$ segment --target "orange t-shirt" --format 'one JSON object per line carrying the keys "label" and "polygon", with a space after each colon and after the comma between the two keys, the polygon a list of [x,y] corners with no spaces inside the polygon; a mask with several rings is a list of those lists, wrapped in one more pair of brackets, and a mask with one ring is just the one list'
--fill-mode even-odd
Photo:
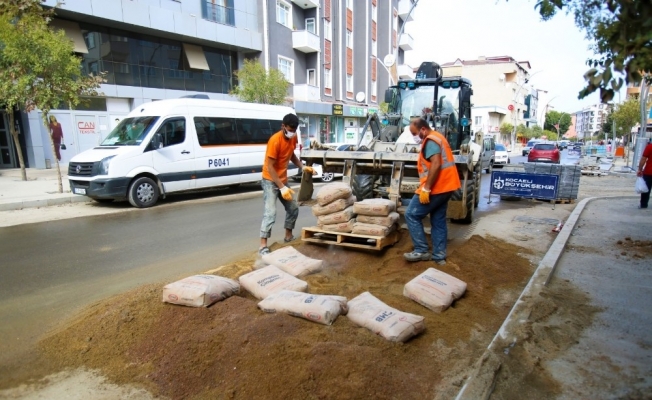
{"label": "orange t-shirt", "polygon": [[265,157],[263,164],[263,178],[273,182],[267,167],[267,158],[271,158],[275,160],[273,167],[282,182],[286,184],[288,179],[287,174],[288,165],[290,161],[298,141],[296,134],[291,140],[286,138],[282,130],[272,135],[268,142]]}

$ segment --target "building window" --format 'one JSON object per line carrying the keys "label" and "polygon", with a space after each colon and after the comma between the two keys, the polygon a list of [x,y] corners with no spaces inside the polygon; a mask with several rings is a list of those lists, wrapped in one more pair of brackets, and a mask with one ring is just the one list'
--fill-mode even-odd
{"label": "building window", "polygon": [[331,70],[327,69],[324,69],[324,87],[327,89],[331,89],[332,87],[332,75]]}
{"label": "building window", "polygon": [[332,35],[331,22],[327,20],[325,20],[324,23],[324,38],[327,40],[332,40]]}
{"label": "building window", "polygon": [[92,33],[87,33],[89,34],[85,35],[87,47],[89,50],[95,48],[96,44],[95,43],[95,35]]}
{"label": "building window", "polygon": [[346,80],[346,91],[352,93],[353,91],[353,76],[348,74],[347,73]]}
{"label": "building window", "polygon": [[353,10],[353,0],[346,0],[346,7],[351,10]]}
{"label": "building window", "polygon": [[372,41],[372,55],[376,57],[377,55],[377,41],[373,40]]}
{"label": "building window", "polygon": [[353,35],[352,31],[347,30],[346,33],[346,47],[353,49]]}
{"label": "building window", "polygon": [[372,19],[373,21],[377,21],[377,7],[374,5],[372,5]]}
{"label": "building window", "polygon": [[475,119],[475,125],[478,126],[482,124],[482,116],[476,116]]}
{"label": "building window", "polygon": [[286,80],[291,83],[294,83],[294,73],[293,60],[291,59],[280,56],[278,56],[278,70],[284,75]]}
{"label": "building window", "polygon": [[277,22],[287,27],[292,29],[291,24],[292,8],[290,4],[284,1],[277,0]]}
{"label": "building window", "polygon": [[393,25],[393,29],[398,31],[398,17],[396,9],[394,9]]}
{"label": "building window", "polygon": [[315,86],[317,86],[316,77],[316,70],[314,69],[308,69],[307,72],[307,81],[308,85]]}
{"label": "building window", "polygon": [[202,17],[207,20],[218,23],[233,26],[235,25],[234,11],[233,0],[202,0]]}
{"label": "building window", "polygon": [[316,34],[316,31],[315,18],[307,18],[305,21],[305,26],[307,31],[311,33]]}
{"label": "building window", "polygon": [[377,94],[377,81],[372,81],[371,86],[371,92],[372,100],[374,100],[376,98]]}

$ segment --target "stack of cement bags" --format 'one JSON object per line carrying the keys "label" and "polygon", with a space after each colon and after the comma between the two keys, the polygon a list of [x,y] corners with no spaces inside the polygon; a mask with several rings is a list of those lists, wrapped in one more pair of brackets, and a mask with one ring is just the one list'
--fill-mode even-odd
{"label": "stack of cement bags", "polygon": [[324,185],[316,196],[317,201],[317,205],[312,207],[312,212],[318,219],[317,223],[320,228],[327,231],[347,233],[352,232],[355,221],[355,215],[353,209],[355,198],[349,185],[339,182]]}
{"label": "stack of cement bags", "polygon": [[400,215],[396,212],[396,203],[387,199],[376,198],[374,199],[367,199],[353,204],[353,212],[358,216],[353,227],[352,233],[357,234],[373,236],[379,236],[383,237],[395,230]]}

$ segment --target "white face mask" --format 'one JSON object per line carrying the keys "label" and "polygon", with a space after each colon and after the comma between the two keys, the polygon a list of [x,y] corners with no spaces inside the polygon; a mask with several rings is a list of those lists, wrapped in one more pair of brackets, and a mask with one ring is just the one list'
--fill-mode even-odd
{"label": "white face mask", "polygon": [[292,138],[296,135],[296,131],[294,132],[290,132],[285,129],[284,128],[284,133],[286,137],[286,138],[290,139]]}
{"label": "white face mask", "polygon": [[418,134],[417,136],[413,136],[413,139],[416,144],[421,144],[422,140],[422,139]]}

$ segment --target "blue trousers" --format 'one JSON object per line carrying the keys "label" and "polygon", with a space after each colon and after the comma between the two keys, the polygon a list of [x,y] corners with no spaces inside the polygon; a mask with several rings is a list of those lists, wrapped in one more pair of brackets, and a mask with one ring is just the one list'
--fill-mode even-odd
{"label": "blue trousers", "polygon": [[260,236],[262,238],[269,238],[271,235],[271,231],[276,219],[276,199],[280,200],[286,211],[285,228],[290,230],[294,229],[299,212],[299,208],[296,200],[288,201],[283,198],[280,191],[274,182],[264,179],[263,178],[261,185],[263,189],[264,210]]}
{"label": "blue trousers", "polygon": [[422,220],[429,214],[431,223],[432,259],[436,261],[446,259],[447,231],[446,217],[448,202],[453,192],[439,194],[431,195],[429,204],[421,204],[419,200],[419,195],[414,195],[409,204],[405,214],[405,218],[414,247],[414,251],[420,253],[427,253],[429,248]]}

